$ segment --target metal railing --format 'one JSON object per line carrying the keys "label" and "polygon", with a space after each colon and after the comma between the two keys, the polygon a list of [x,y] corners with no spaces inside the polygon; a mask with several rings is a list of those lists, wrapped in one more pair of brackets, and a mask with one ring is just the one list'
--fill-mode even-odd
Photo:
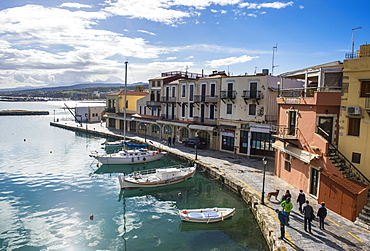
{"label": "metal railing", "polygon": [[161,106],[161,102],[157,101],[146,101],[146,106],[150,107],[157,106],[155,107]]}
{"label": "metal railing", "polygon": [[194,102],[201,102],[216,103],[218,100],[218,96],[204,95],[194,95]]}
{"label": "metal railing", "polygon": [[217,125],[217,120],[216,118],[212,119],[203,117],[199,117],[195,116],[194,115],[193,120],[196,123],[203,123],[207,125]]}
{"label": "metal railing", "polygon": [[328,92],[341,91],[342,87],[306,87],[308,88],[303,88],[285,89],[281,89],[278,95],[281,97],[314,97],[314,93],[317,92]]}
{"label": "metal railing", "polygon": [[177,120],[177,117],[175,115],[161,114],[160,119],[163,120]]}
{"label": "metal railing", "polygon": [[317,132],[326,139],[329,144],[330,148],[331,151],[342,160],[343,160],[347,168],[352,173],[356,175],[356,176],[360,181],[361,182],[366,185],[370,185],[370,182],[363,173],[354,166],[351,161],[348,160],[337,148],[337,147],[332,144],[329,138],[329,134],[321,128],[322,127],[317,126]]}
{"label": "metal railing", "polygon": [[115,113],[116,111],[116,109],[114,108],[106,108],[106,110],[105,111],[109,113]]}
{"label": "metal railing", "polygon": [[245,99],[261,99],[261,91],[250,91],[244,90],[242,96]]}
{"label": "metal railing", "polygon": [[346,53],[345,55],[345,59],[354,59],[364,57],[370,57],[370,52],[364,52],[358,51],[354,53]]}
{"label": "metal railing", "polygon": [[234,90],[230,90],[226,91],[221,91],[220,94],[220,98],[223,99],[227,99],[225,98],[231,99],[235,99],[236,97],[236,91]]}
{"label": "metal railing", "polygon": [[172,97],[162,96],[161,98],[161,102],[176,102],[176,97]]}
{"label": "metal railing", "polygon": [[276,136],[287,138],[296,138],[297,136],[298,128],[296,127],[294,128],[290,128],[285,125],[277,125],[276,128]]}

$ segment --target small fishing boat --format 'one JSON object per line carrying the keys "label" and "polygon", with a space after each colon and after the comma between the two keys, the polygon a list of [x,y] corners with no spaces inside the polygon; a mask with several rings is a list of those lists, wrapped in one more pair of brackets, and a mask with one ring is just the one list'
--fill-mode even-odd
{"label": "small fishing boat", "polygon": [[179,214],[181,218],[182,221],[190,222],[205,223],[210,223],[222,221],[231,218],[235,213],[235,208],[206,208],[204,209],[187,209],[179,210]]}
{"label": "small fishing boat", "polygon": [[136,164],[149,162],[158,160],[162,158],[166,155],[166,152],[165,152],[158,150],[157,151],[145,149],[136,149],[132,150],[123,150],[116,153],[108,154],[99,154],[96,152],[90,154],[89,156],[94,158],[103,164],[109,165],[132,164]]}
{"label": "small fishing boat", "polygon": [[176,184],[189,179],[193,177],[196,171],[196,166],[190,167],[185,167],[181,165],[172,166],[172,167],[152,169],[140,171],[136,171],[130,174],[126,175],[119,175],[118,177],[121,189],[143,188],[148,187],[156,187],[165,186],[173,184]]}
{"label": "small fishing boat", "polygon": [[126,143],[130,141],[131,140],[121,140],[117,141],[111,142],[106,141],[100,144],[106,147],[123,147],[125,144]]}

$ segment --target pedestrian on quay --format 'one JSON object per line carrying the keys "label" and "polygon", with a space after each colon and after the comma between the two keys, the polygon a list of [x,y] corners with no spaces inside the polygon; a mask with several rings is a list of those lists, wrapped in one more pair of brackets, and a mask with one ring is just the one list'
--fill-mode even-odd
{"label": "pedestrian on quay", "polygon": [[324,219],[326,218],[327,214],[327,210],[325,206],[325,203],[323,202],[322,201],[321,206],[318,211],[317,215],[319,218],[319,223],[320,229],[325,230],[324,225]]}
{"label": "pedestrian on quay", "polygon": [[307,227],[308,225],[308,230],[310,234],[312,234],[311,229],[311,223],[314,217],[314,213],[313,209],[311,205],[309,205],[309,201],[307,200],[306,199],[306,204],[303,208],[304,220],[304,229],[307,233]]}
{"label": "pedestrian on quay", "polygon": [[167,143],[169,147],[170,145],[171,147],[171,137],[169,135]]}
{"label": "pedestrian on quay", "polygon": [[300,213],[304,212],[302,211],[302,207],[306,200],[306,197],[303,191],[304,190],[300,190],[300,192],[297,198],[297,203],[299,203],[299,209]]}
{"label": "pedestrian on quay", "polygon": [[285,226],[287,223],[287,217],[284,211],[277,209],[274,211],[278,213],[278,218],[280,222],[280,226],[281,236],[278,238],[282,240],[285,238]]}
{"label": "pedestrian on quay", "polygon": [[285,201],[287,198],[291,198],[291,195],[289,190],[286,190],[286,192],[282,197],[281,202]]}
{"label": "pedestrian on quay", "polygon": [[175,146],[175,142],[176,140],[175,135],[172,140],[173,140],[172,143],[173,146]]}
{"label": "pedestrian on quay", "polygon": [[287,218],[286,225],[289,225],[289,222],[290,218],[289,220],[290,213],[293,208],[293,205],[289,196],[287,199],[280,204],[282,206],[283,210],[286,214]]}

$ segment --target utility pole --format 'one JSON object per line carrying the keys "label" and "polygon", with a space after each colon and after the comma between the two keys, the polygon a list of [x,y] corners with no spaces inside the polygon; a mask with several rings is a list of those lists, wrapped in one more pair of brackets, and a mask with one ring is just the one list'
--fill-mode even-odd
{"label": "utility pole", "polygon": [[353,28],[352,31],[352,48],[351,57],[349,58],[353,59],[354,57],[354,30],[358,29],[362,29],[362,27],[355,27],[357,28]]}
{"label": "utility pole", "polygon": [[278,65],[274,65],[274,55],[276,51],[277,53],[277,43],[274,47],[273,45],[273,51],[272,60],[272,64],[271,75],[273,75],[274,68],[277,67],[278,67]]}

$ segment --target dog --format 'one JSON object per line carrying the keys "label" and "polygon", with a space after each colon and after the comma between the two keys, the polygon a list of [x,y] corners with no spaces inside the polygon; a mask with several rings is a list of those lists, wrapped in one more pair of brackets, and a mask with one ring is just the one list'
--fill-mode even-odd
{"label": "dog", "polygon": [[269,192],[267,196],[267,199],[269,199],[273,196],[275,196],[275,199],[278,200],[278,198],[279,190],[274,191],[276,192]]}

